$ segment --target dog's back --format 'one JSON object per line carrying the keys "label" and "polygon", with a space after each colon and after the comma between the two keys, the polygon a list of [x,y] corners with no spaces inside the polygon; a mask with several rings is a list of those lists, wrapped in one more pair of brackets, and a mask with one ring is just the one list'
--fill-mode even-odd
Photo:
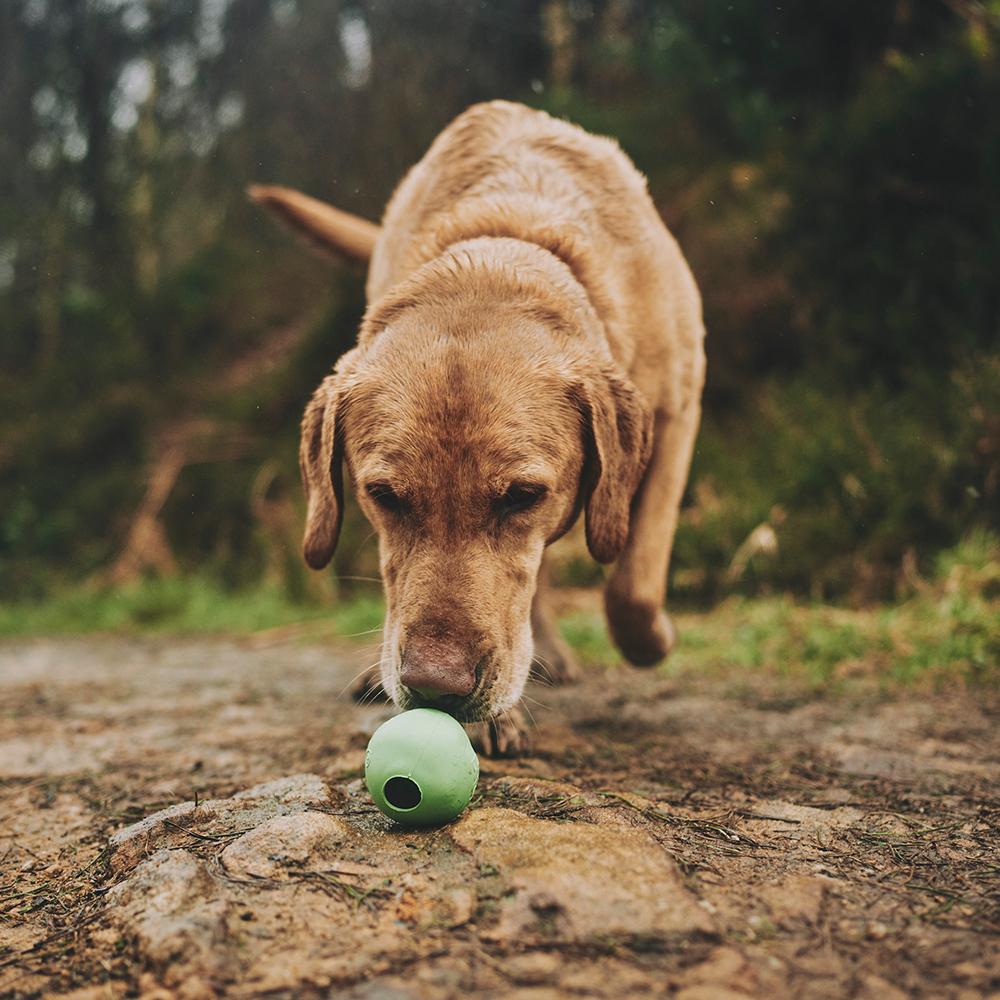
{"label": "dog's back", "polygon": [[[584,288],[601,321],[607,348],[620,368],[646,392],[651,402],[661,401],[670,409],[683,408],[687,399],[700,392],[702,323],[699,294],[679,249],[663,225],[640,174],[612,140],[594,136],[573,125],[521,105],[498,101],[472,106],[440,134],[424,158],[406,176],[387,207],[369,271],[368,300],[373,303],[406,276],[458,242],[479,237],[510,237],[539,245],[563,261]],[[664,386],[664,367],[676,369]]]}

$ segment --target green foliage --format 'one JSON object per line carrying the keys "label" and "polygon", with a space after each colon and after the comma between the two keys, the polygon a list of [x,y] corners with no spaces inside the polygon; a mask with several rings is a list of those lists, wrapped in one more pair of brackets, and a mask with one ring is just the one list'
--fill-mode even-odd
{"label": "green foliage", "polygon": [[891,53],[891,64],[876,68],[845,104],[815,122],[784,171],[790,206],[783,228],[772,239],[785,243],[790,281],[801,298],[796,310],[795,325],[808,340],[807,356],[835,367],[856,385],[875,376],[895,387],[918,381],[924,372],[946,370],[971,351],[996,351],[1000,342],[1000,284],[995,280],[1000,252],[1000,84],[1000,66],[985,62],[959,39],[954,44],[921,54]]}
{"label": "green foliage", "polygon": [[[61,353],[44,370],[0,377],[5,403],[0,422],[0,598],[30,597],[91,576],[109,565],[121,549],[154,467],[169,441],[188,439],[187,462],[161,511],[173,555],[186,570],[210,569],[231,586],[262,578],[273,546],[298,547],[291,537],[272,538],[251,509],[251,486],[263,465],[278,461],[277,486],[291,512],[298,501],[297,432],[303,406],[320,378],[352,340],[362,308],[360,280],[347,273],[332,277],[319,262],[303,268],[295,247],[282,242],[270,262],[279,279],[295,269],[298,293],[306,290],[328,306],[312,320],[295,315],[284,284],[261,284],[244,251],[221,244],[210,248],[167,277],[152,299],[130,296],[114,299],[70,290],[62,310]],[[288,566],[287,581],[292,594],[301,593],[304,568]],[[292,336],[272,352],[267,341],[290,326]]]}
{"label": "green foliage", "polygon": [[[894,597],[903,580],[903,562],[912,557],[928,568],[935,552],[954,543],[978,525],[999,528],[997,498],[1000,481],[1000,440],[995,415],[1000,412],[1000,356],[976,355],[945,378],[927,378],[911,390],[891,392],[880,386],[854,392],[805,376],[761,386],[753,419],[706,419],[692,467],[689,502],[682,515],[674,551],[673,582],[675,595],[714,601],[733,586],[750,594],[764,587],[820,597],[849,597],[860,603]],[[733,557],[741,545],[760,524],[769,524],[777,539],[777,553],[759,552],[734,580]]]}

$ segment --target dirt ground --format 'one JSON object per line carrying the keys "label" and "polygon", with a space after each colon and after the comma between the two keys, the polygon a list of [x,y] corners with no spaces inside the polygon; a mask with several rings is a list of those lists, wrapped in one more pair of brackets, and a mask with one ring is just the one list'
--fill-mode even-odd
{"label": "dirt ground", "polygon": [[534,750],[525,760],[483,761],[478,795],[459,821],[432,831],[398,828],[375,811],[361,781],[364,745],[388,712],[384,705],[358,707],[343,693],[372,652],[304,642],[281,630],[245,639],[51,639],[0,643],[0,997],[69,994],[77,998],[344,997],[359,1000],[408,1000],[668,997],[689,1000],[767,998],[1000,998],[1000,716],[966,695],[808,701],[783,695],[780,680],[731,686],[623,669],[590,669],[584,683],[558,690],[532,684],[526,704],[534,718]]}

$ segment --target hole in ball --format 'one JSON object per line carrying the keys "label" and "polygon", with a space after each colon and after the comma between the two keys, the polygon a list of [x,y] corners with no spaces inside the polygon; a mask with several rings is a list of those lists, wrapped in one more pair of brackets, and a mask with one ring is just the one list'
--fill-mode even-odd
{"label": "hole in ball", "polygon": [[422,797],[421,789],[412,779],[402,776],[395,776],[387,780],[383,788],[383,794],[387,802],[396,809],[405,810],[413,809],[420,804]]}

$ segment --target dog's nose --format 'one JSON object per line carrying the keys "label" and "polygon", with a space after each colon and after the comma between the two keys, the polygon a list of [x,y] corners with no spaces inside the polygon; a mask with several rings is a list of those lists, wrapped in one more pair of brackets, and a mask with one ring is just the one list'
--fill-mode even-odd
{"label": "dog's nose", "polygon": [[476,686],[476,665],[474,659],[456,643],[443,639],[414,637],[408,641],[402,653],[400,679],[403,685],[431,698],[444,695],[468,696]]}

